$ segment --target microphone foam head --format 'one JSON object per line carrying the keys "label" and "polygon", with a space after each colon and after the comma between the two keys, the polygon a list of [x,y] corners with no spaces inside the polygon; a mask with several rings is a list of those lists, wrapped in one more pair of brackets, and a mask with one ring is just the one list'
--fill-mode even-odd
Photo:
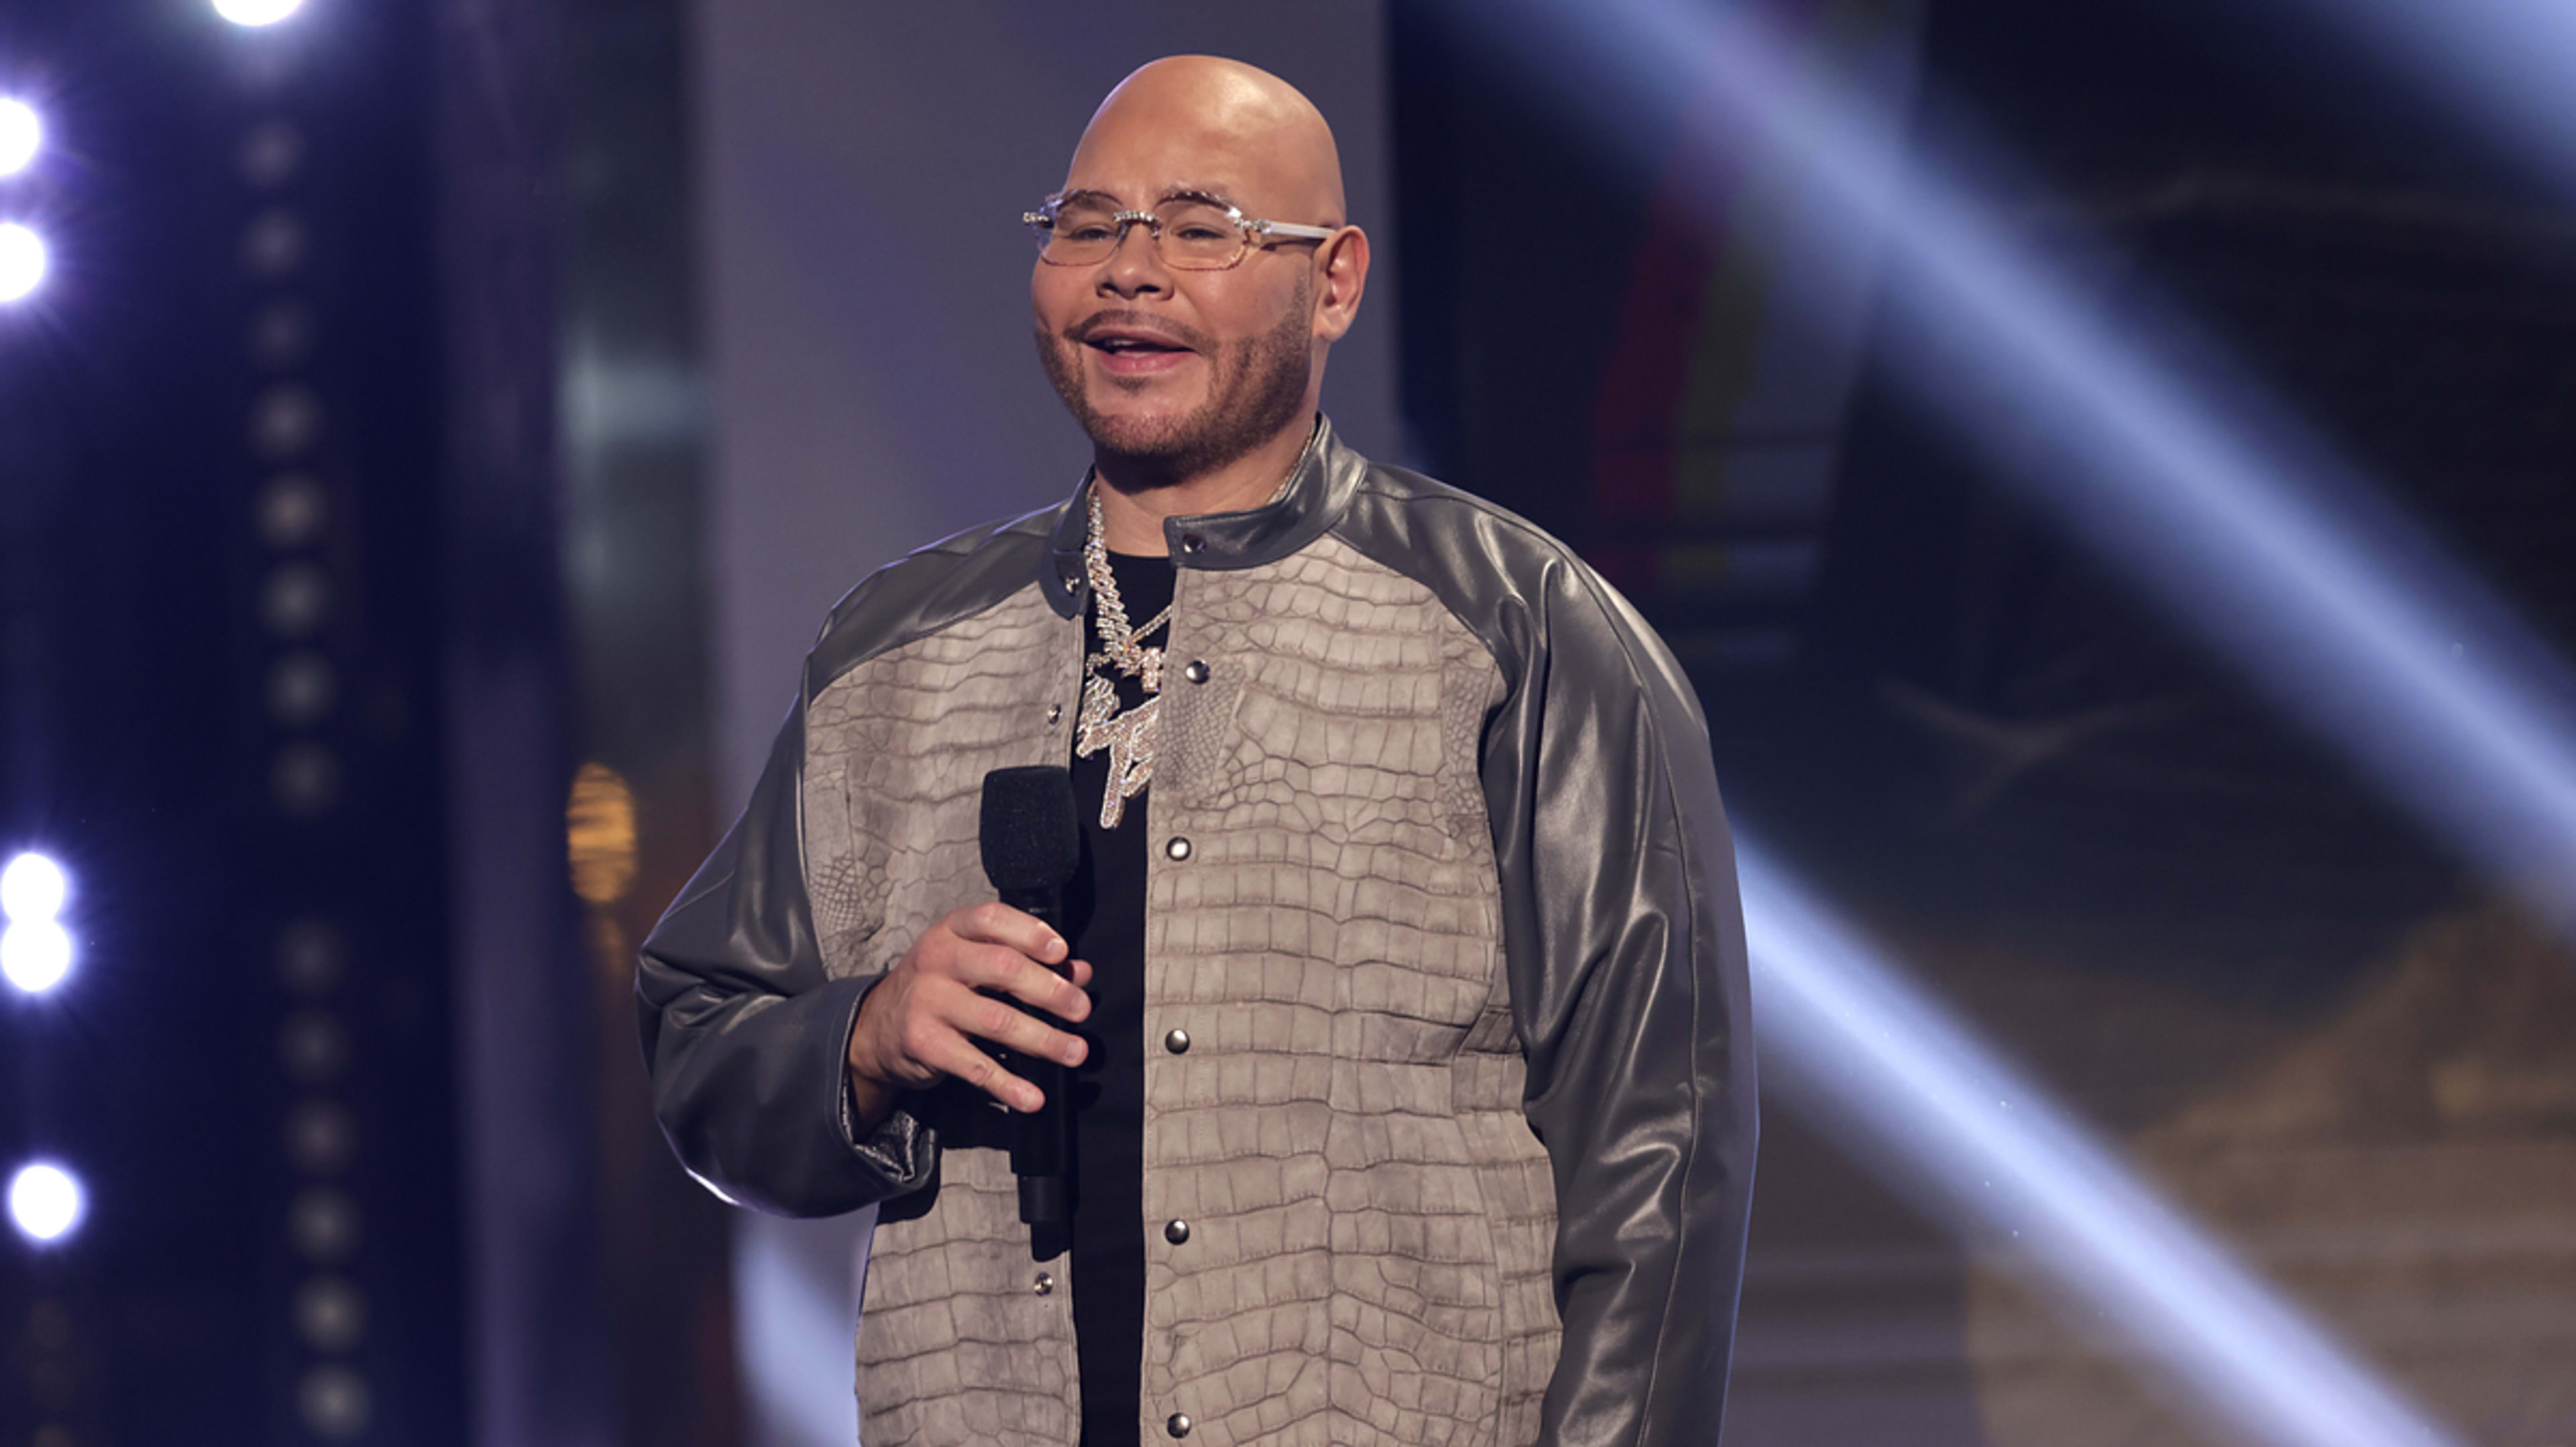
{"label": "microphone foam head", "polygon": [[1082,844],[1079,819],[1069,770],[1062,766],[1043,765],[997,769],[987,773],[983,786],[979,838],[984,870],[997,891],[1053,890],[1070,881],[1078,869]]}

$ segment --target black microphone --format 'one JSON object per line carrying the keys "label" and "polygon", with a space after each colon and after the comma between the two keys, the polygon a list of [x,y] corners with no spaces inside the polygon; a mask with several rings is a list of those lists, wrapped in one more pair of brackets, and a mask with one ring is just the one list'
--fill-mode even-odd
{"label": "black microphone", "polygon": [[[979,838],[983,866],[1002,903],[1023,911],[1063,933],[1062,890],[1079,868],[1082,840],[1071,776],[1066,767],[1043,765],[994,769],[986,775],[982,792]],[[1067,1180],[1070,1167],[1069,1075],[1064,1066],[1052,1060],[1018,1055],[1011,1063],[1045,1098],[1039,1110],[1013,1117],[1011,1165],[1018,1178],[1020,1219],[1031,1226],[1064,1225],[1069,1218]],[[1031,1012],[1048,1025],[1062,1024],[1044,1012]]]}

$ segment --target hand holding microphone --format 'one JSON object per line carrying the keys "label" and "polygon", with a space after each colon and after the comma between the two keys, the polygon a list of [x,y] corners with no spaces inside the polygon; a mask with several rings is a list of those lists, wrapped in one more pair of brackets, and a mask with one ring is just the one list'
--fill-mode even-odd
{"label": "hand holding microphone", "polygon": [[[1076,1023],[1089,1015],[1090,965],[1074,960],[1054,922],[1023,906],[1033,903],[1052,911],[1049,899],[1078,864],[1080,841],[1066,771],[1056,767],[1053,780],[1002,786],[1002,816],[997,818],[995,778],[1043,775],[1047,770],[1000,770],[988,778],[982,831],[988,875],[998,861],[1011,879],[994,878],[1003,900],[956,910],[926,931],[864,999],[848,1045],[847,1062],[862,1129],[882,1119],[897,1096],[955,1076],[1022,1114],[1061,1106],[1063,1089],[1049,1091],[1003,1067],[977,1040],[1010,1050],[1024,1070],[1056,1076],[1085,1057],[1084,1041],[1039,1019],[1032,1010]],[[1063,782],[1063,818],[1051,819],[1054,782]]]}

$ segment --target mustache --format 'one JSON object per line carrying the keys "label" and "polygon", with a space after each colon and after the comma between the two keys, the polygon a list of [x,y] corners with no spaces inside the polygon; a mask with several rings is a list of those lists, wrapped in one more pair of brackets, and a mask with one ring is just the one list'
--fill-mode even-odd
{"label": "mustache", "polygon": [[1149,334],[1179,346],[1204,353],[1216,351],[1216,339],[1200,329],[1141,311],[1130,309],[1111,309],[1095,313],[1063,331],[1065,339],[1078,345],[1087,344],[1102,331],[1117,330]]}

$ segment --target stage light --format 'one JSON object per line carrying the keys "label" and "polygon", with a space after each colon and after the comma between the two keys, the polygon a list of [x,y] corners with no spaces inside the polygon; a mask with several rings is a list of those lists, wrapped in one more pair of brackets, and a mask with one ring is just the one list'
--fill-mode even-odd
{"label": "stage light", "polygon": [[73,939],[61,925],[49,918],[11,922],[0,933],[0,975],[21,992],[31,995],[46,994],[61,984],[71,971],[75,952]]}
{"label": "stage light", "polygon": [[12,1178],[8,1192],[8,1209],[14,1227],[30,1242],[41,1246],[60,1243],[77,1230],[86,1212],[86,1198],[79,1180],[57,1164],[39,1161],[22,1167]]}
{"label": "stage light", "polygon": [[[1904,164],[1889,128],[1861,123],[1884,110],[1836,86],[1747,5],[1706,7],[1661,0],[1493,0],[1470,11],[1530,58],[1532,79],[1555,86],[1617,144],[1635,141],[1629,93],[1693,98],[1687,126],[1699,151],[1724,158],[1764,152],[1830,244],[1875,246],[1884,263],[1879,289],[1895,376],[2004,464],[1995,471],[2088,542],[2285,712],[2317,733],[2420,820],[2576,934],[2576,676],[2482,584],[2437,549],[2362,474],[2177,318],[2140,304],[2114,310],[1998,217],[1954,174]],[[1715,190],[1691,199],[1723,233],[1732,196]]]}
{"label": "stage light", "polygon": [[2576,63],[2576,12],[2551,0],[2447,0],[2436,6],[2408,0],[2302,0],[2341,36],[2363,35],[2397,66],[2419,73],[2457,109],[2564,187],[2576,190],[2576,98],[2566,81]]}
{"label": "stage light", "polygon": [[263,27],[288,19],[302,9],[303,0],[213,0],[214,8],[220,16],[236,25],[247,27]]}
{"label": "stage light", "polygon": [[0,97],[0,179],[13,176],[27,169],[33,162],[42,147],[43,128],[40,116],[31,105],[16,98]]}
{"label": "stage light", "polygon": [[2188,1394],[2184,1400],[2231,1439],[2288,1447],[2450,1447],[2454,1439],[2396,1394],[2141,1181],[2089,1133],[1938,1006],[1750,842],[1738,838],[1738,869],[1754,977],[1754,1013],[1769,1091],[1857,1142],[1854,1158],[1891,1176],[1893,1185],[1942,1202],[1976,1234],[2009,1246],[2005,1262],[2140,1350]]}
{"label": "stage light", "polygon": [[49,259],[44,242],[34,231],[19,222],[0,223],[0,303],[16,302],[33,293],[42,283],[48,271]]}
{"label": "stage light", "polygon": [[28,852],[14,856],[0,872],[0,916],[14,923],[56,919],[68,898],[68,878],[57,862],[42,853]]}

